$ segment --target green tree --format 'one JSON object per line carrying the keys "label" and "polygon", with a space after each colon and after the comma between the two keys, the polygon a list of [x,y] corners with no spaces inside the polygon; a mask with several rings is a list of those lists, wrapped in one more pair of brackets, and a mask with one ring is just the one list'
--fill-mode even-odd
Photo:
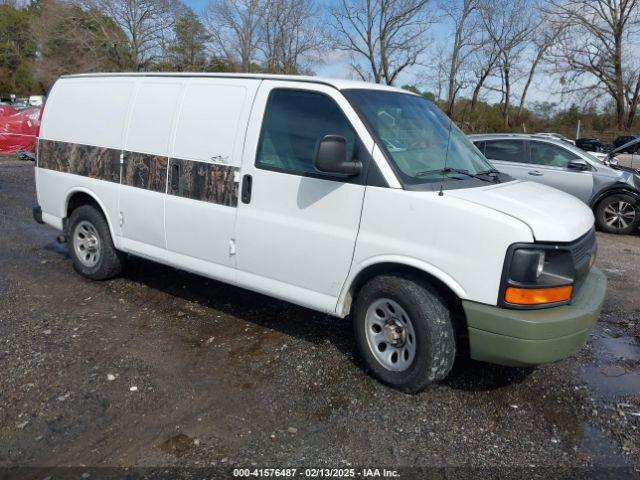
{"label": "green tree", "polygon": [[186,8],[184,13],[179,16],[175,23],[174,28],[175,39],[169,50],[172,58],[174,67],[180,71],[201,71],[205,70],[207,65],[206,52],[206,44],[209,40],[209,36],[206,33],[204,26],[196,14],[191,9]]}
{"label": "green tree", "polygon": [[428,100],[435,102],[435,96],[432,92],[426,91],[421,91],[417,86],[413,85],[406,84],[401,87],[403,89],[419,95]]}
{"label": "green tree", "polygon": [[127,40],[125,35],[112,19],[95,11],[87,10],[75,5],[52,1],[46,2],[37,23],[41,53],[39,68],[42,83],[45,87],[57,77],[64,74],[103,71],[124,71],[133,69],[133,63],[127,47]]}
{"label": "green tree", "polygon": [[36,54],[36,43],[32,35],[31,24],[32,18],[28,11],[17,9],[5,4],[0,4],[0,93],[8,94],[12,93],[23,95],[31,93],[33,81],[32,74],[32,67]]}

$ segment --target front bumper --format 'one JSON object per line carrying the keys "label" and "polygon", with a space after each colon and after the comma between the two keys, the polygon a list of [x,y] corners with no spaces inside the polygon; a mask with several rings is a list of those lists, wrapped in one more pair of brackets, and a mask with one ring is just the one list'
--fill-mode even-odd
{"label": "front bumper", "polygon": [[604,274],[595,267],[590,271],[581,288],[570,305],[534,310],[511,310],[464,300],[463,305],[467,320],[469,334],[470,354],[472,359],[510,366],[527,366],[550,362],[567,357],[578,351],[586,342],[590,330],[598,319],[605,297],[607,280]]}

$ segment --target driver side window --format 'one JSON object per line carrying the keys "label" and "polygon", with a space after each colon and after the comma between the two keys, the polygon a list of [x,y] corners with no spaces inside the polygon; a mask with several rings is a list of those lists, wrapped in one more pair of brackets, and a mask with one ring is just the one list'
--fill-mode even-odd
{"label": "driver side window", "polygon": [[272,91],[268,100],[262,126],[256,161],[256,167],[300,174],[311,173],[319,174],[314,165],[314,157],[317,144],[325,135],[341,135],[347,140],[347,158],[353,159],[356,135],[340,108],[331,98],[321,93],[299,90],[276,89]]}

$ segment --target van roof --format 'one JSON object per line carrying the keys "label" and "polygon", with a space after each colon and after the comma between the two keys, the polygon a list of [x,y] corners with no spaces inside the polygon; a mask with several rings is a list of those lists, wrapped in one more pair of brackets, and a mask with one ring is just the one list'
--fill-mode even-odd
{"label": "van roof", "polygon": [[311,83],[317,83],[330,86],[339,90],[352,89],[365,89],[394,91],[406,93],[413,93],[406,90],[381,84],[354,80],[330,78],[315,76],[293,75],[261,74],[239,73],[191,72],[119,72],[117,73],[93,73],[66,75],[61,76],[60,78],[80,78],[103,77],[125,77],[129,76],[142,77],[203,77],[271,80]]}

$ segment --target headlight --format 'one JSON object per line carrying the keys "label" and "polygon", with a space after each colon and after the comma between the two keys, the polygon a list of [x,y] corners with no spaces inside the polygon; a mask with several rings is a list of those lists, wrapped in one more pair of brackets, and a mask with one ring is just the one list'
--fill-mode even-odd
{"label": "headlight", "polygon": [[518,308],[549,306],[561,304],[569,302],[573,293],[573,287],[576,274],[572,256],[569,250],[550,245],[523,245],[512,245],[507,254],[501,290],[501,302],[504,306]]}

